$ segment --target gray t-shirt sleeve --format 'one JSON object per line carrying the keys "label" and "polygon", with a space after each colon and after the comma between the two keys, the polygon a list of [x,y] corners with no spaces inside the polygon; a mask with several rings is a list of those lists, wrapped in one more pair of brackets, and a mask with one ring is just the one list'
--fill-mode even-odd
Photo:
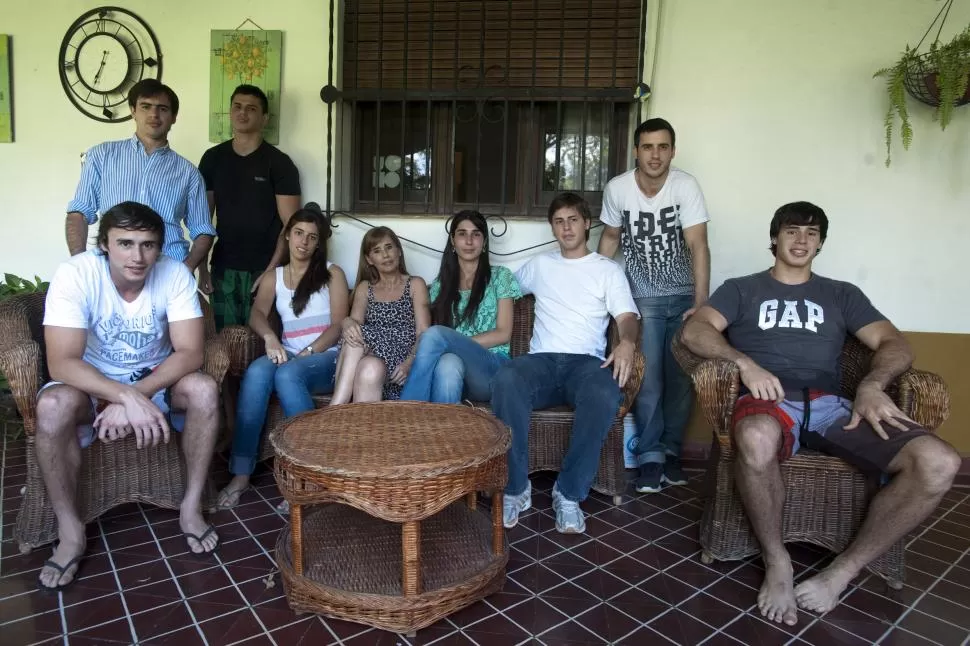
{"label": "gray t-shirt sleeve", "polygon": [[740,287],[737,281],[733,279],[729,279],[718,288],[710,298],[707,303],[721,314],[726,320],[729,326],[737,321],[741,317],[742,298]]}
{"label": "gray t-shirt sleeve", "polygon": [[847,331],[854,335],[862,328],[872,323],[887,319],[884,315],[874,307],[868,297],[854,284],[844,282],[840,284],[841,301],[840,306],[845,323]]}

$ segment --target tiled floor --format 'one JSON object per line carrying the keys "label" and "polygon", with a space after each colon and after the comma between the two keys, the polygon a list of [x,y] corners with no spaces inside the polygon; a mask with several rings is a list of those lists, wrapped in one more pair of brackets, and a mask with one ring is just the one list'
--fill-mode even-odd
{"label": "tiled floor", "polygon": [[[413,639],[347,622],[295,615],[287,606],[273,559],[273,546],[285,519],[274,511],[279,498],[271,473],[263,472],[237,509],[213,516],[223,540],[218,559],[191,557],[178,530],[175,512],[133,505],[118,508],[89,527],[89,550],[77,583],[61,595],[44,594],[35,589],[36,574],[50,549],[21,556],[11,538],[25,472],[24,441],[12,438],[9,427],[3,443],[0,574],[0,644],[179,644],[361,645],[366,644],[502,644],[758,644],[970,644],[970,489],[953,489],[909,546],[907,587],[896,593],[869,575],[850,587],[841,605],[822,619],[802,612],[795,628],[771,626],[751,611],[762,572],[758,560],[701,565],[696,526],[701,513],[700,472],[695,472],[688,487],[669,488],[658,494],[629,497],[617,508],[599,494],[586,501],[587,534],[568,537],[555,532],[550,496],[551,476],[535,477],[534,507],[509,534],[511,551],[505,590],[422,631]],[[791,548],[799,578],[825,564],[827,556],[813,547],[796,545]]]}

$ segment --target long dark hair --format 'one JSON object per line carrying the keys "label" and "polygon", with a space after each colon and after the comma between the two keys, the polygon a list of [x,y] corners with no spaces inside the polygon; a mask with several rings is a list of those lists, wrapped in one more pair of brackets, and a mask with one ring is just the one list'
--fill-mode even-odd
{"label": "long dark hair", "polygon": [[[473,321],[491,277],[491,270],[489,260],[488,230],[486,221],[482,214],[473,210],[463,210],[452,218],[449,228],[449,233],[438,274],[438,278],[440,289],[437,297],[430,306],[433,323],[454,328],[460,323]],[[466,220],[470,222],[483,234],[483,246],[473,281],[470,296],[464,311],[458,319],[455,311],[460,300],[460,269],[458,257],[454,247],[453,240],[459,225]]]}
{"label": "long dark hair", "polygon": [[292,302],[293,313],[298,316],[302,313],[313,294],[320,290],[330,282],[331,273],[327,266],[327,242],[331,235],[331,229],[329,221],[322,213],[318,205],[311,202],[293,214],[288,221],[282,234],[286,243],[280,266],[285,266],[290,263],[290,257],[288,236],[293,228],[297,223],[310,223],[316,226],[318,233],[318,244],[311,257],[307,269],[297,285]]}

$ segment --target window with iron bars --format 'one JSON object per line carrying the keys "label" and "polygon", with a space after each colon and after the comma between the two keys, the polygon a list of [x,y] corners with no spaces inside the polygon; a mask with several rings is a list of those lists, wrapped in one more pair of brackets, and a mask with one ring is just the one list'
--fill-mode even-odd
{"label": "window with iron bars", "polygon": [[343,38],[343,88],[346,158],[340,172],[357,213],[450,214],[466,208],[507,216],[543,216],[552,196],[565,189],[580,192],[597,207],[607,180],[627,167],[633,91],[642,76],[643,10],[641,0],[347,0],[344,5]]}

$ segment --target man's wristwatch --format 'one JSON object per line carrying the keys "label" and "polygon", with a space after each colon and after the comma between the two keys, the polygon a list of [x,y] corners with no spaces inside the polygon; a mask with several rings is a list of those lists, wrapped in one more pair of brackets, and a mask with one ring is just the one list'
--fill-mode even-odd
{"label": "man's wristwatch", "polygon": [[314,350],[312,344],[307,346],[302,350],[308,354],[313,354]]}

